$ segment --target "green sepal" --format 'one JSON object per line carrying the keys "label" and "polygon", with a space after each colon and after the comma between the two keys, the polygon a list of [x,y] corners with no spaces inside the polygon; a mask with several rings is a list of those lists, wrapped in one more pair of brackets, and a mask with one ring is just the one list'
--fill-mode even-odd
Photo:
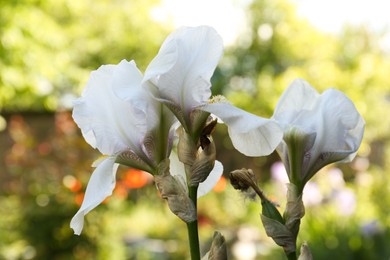
{"label": "green sepal", "polygon": [[279,211],[274,204],[270,201],[266,199],[263,199],[261,203],[262,205],[262,214],[267,217],[271,219],[275,220],[284,225],[285,223],[285,222],[282,216]]}

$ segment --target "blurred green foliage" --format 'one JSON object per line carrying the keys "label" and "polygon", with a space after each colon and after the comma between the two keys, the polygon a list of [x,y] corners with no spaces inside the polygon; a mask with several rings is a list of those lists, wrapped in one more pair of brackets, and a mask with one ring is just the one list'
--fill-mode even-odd
{"label": "blurred green foliage", "polygon": [[[173,216],[158,195],[150,180],[142,189],[125,185],[129,169],[120,168],[117,186],[113,196],[105,203],[87,215],[85,229],[80,237],[73,235],[68,223],[78,208],[92,169],[90,165],[98,154],[84,142],[68,111],[53,114],[37,113],[14,113],[18,111],[52,111],[66,106],[67,102],[79,94],[90,72],[103,64],[116,63],[123,59],[135,59],[142,72],[154,56],[169,30],[150,19],[149,12],[156,1],[118,1],[24,0],[20,1],[0,1],[0,109],[7,121],[7,129],[0,133],[0,259],[182,259],[188,256],[185,225]],[[365,136],[356,161],[348,165],[336,165],[343,171],[342,184],[330,179],[332,168],[322,170],[312,182],[316,189],[305,191],[312,200],[302,221],[300,242],[307,240],[315,259],[328,259],[335,256],[339,259],[388,259],[390,255],[387,243],[390,239],[390,180],[389,171],[390,109],[390,54],[382,48],[381,35],[362,27],[346,27],[337,35],[320,32],[303,19],[297,16],[294,6],[283,0],[254,0],[247,10],[249,23],[235,45],[228,48],[212,80],[214,94],[223,94],[237,106],[262,116],[270,117],[279,97],[293,79],[301,76],[320,91],[333,87],[347,93],[367,122]],[[239,253],[255,252],[255,259],[284,259],[283,253],[265,234],[259,218],[260,204],[243,197],[228,186],[199,200],[200,230],[203,251],[207,250],[213,230],[220,230],[228,240],[231,259],[239,259]],[[226,173],[240,167],[253,168],[267,194],[283,206],[283,184],[276,182],[273,173],[278,157],[274,154],[266,158],[247,158],[234,150],[227,136],[225,126],[218,126],[215,138],[218,150],[218,158],[224,165]]]}
{"label": "blurred green foliage", "polygon": [[166,34],[166,30],[151,19],[149,13],[151,8],[159,2],[155,0],[133,1],[88,0],[84,1],[60,0],[16,0],[14,1],[0,1],[0,109],[8,111],[43,110],[52,111],[64,105],[71,98],[79,94],[91,70],[96,69],[103,64],[119,63],[122,59],[134,59],[142,70],[154,56]]}

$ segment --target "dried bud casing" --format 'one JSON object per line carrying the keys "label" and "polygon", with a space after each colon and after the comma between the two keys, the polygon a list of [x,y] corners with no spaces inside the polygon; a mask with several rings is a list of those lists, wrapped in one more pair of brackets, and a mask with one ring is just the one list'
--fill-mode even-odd
{"label": "dried bud casing", "polygon": [[178,155],[179,159],[186,167],[186,172],[188,180],[188,184],[193,187],[198,186],[201,182],[205,181],[214,167],[216,157],[216,153],[215,144],[212,139],[210,135],[213,131],[216,124],[216,120],[209,123],[204,127],[198,140],[196,140],[181,127],[179,128],[177,132],[179,136],[178,151]]}
{"label": "dried bud casing", "polygon": [[177,130],[177,133],[179,137],[179,140],[177,148],[178,155],[179,161],[180,161],[184,164],[190,166],[192,166],[197,156],[198,147],[196,143],[192,140],[191,136],[185,131],[183,127],[179,127]]}
{"label": "dried bud casing", "polygon": [[291,254],[295,254],[296,250],[296,241],[299,229],[301,219],[304,215],[304,208],[301,195],[298,195],[298,189],[294,184],[288,184],[287,201],[286,209],[282,221],[278,220],[279,217],[274,215],[275,211],[272,210],[272,206],[267,208],[271,212],[266,212],[268,216],[264,214],[264,206],[263,209],[263,215],[261,215],[261,218],[266,231],[267,235],[272,238],[275,242],[277,244],[283,248],[287,255]]}
{"label": "dried bud casing", "polygon": [[261,219],[266,232],[267,236],[271,237],[275,242],[275,243],[283,248],[286,254],[296,253],[296,239],[292,233],[285,225],[278,221],[270,218],[263,215],[261,215]]}
{"label": "dried bud casing", "polygon": [[[275,242],[285,250],[286,254],[295,254],[296,248],[296,239],[297,233],[293,232],[287,224],[285,218],[283,218],[279,211],[276,207],[274,203],[269,200],[263,193],[257,185],[256,182],[254,173],[249,169],[242,169],[231,172],[230,176],[232,185],[237,189],[242,191],[246,191],[251,187],[261,199],[262,206],[262,210],[261,219],[266,232],[268,236],[272,238]],[[297,223],[294,220],[293,223]]]}
{"label": "dried bud casing", "polygon": [[202,110],[196,109],[190,113],[190,119],[191,125],[189,129],[188,128],[190,134],[197,139],[201,134],[203,130],[207,124],[211,114]]}
{"label": "dried bud casing", "polygon": [[221,233],[217,231],[215,231],[213,237],[213,239],[210,250],[202,259],[203,260],[227,260],[227,250],[226,243],[225,239]]}
{"label": "dried bud casing", "polygon": [[208,145],[204,147],[204,149],[199,152],[196,159],[190,169],[191,169],[191,174],[189,184],[191,186],[196,186],[200,183],[206,180],[212,170],[213,170],[216,158],[216,153],[215,144],[212,140],[211,138],[208,140],[211,140],[209,144]]}
{"label": "dried bud casing", "polygon": [[196,214],[196,209],[194,204],[188,196],[187,193],[186,188],[181,181],[170,175],[169,170],[169,159],[167,159],[158,165],[158,175],[155,176],[156,185],[161,194],[162,198],[167,200],[170,210],[181,219],[185,222],[188,223],[195,221],[197,219]]}
{"label": "dried bud casing", "polygon": [[305,214],[305,210],[304,205],[302,199],[302,194],[298,195],[298,189],[294,184],[290,183],[286,185],[288,186],[287,194],[287,201],[286,208],[284,214],[284,218],[286,222],[286,225],[291,232],[295,235],[295,238],[298,234],[301,220]]}

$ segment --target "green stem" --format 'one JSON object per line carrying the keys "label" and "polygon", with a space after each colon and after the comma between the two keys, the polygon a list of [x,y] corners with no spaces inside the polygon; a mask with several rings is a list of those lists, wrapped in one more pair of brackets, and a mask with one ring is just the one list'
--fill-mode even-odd
{"label": "green stem", "polygon": [[[291,211],[286,207],[285,213],[290,211],[290,214],[284,214],[285,217],[295,219],[295,223],[293,226],[293,230],[290,229],[294,236],[295,242],[295,249],[296,251],[292,252],[289,253],[285,252],[286,255],[288,260],[296,260],[297,258],[297,249],[296,243],[300,227],[300,223],[303,216],[303,215],[298,214],[298,212]],[[297,209],[301,208],[300,205],[302,202],[302,190],[303,188],[295,186],[296,188],[297,189],[292,189],[293,185],[292,187],[290,183],[288,194],[288,199],[289,203],[287,204],[294,202],[292,209]],[[294,199],[292,202],[290,197],[291,195]],[[304,207],[303,205],[302,203],[302,207]],[[285,220],[288,221],[288,219]]]}
{"label": "green stem", "polygon": [[288,260],[296,260],[297,259],[296,254],[296,252],[292,252],[288,254],[286,252],[286,255]]}
{"label": "green stem", "polygon": [[[187,222],[187,227],[189,240],[191,257],[191,260],[200,260],[201,258],[200,253],[200,249],[198,231],[198,222],[196,219],[195,221],[188,223]],[[193,186],[189,187],[189,196],[190,198],[193,202],[195,206],[195,209],[197,209],[197,194],[198,186]]]}

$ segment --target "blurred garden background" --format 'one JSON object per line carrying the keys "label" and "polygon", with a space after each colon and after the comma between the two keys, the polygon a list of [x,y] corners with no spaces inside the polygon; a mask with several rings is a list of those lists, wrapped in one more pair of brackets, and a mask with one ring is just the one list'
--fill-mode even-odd
{"label": "blurred garden background", "polygon": [[[117,64],[123,59],[134,60],[143,72],[165,38],[176,27],[172,19],[162,20],[159,0],[134,0],[130,1],[110,0],[0,0],[0,259],[186,259],[188,252],[186,226],[170,212],[165,202],[159,197],[151,176],[143,172],[123,167],[118,171],[115,193],[101,205],[87,215],[84,229],[81,236],[75,236],[69,226],[70,220],[79,208],[92,169],[91,164],[100,154],[85,143],[71,116],[71,101],[79,96],[91,72],[103,64]],[[322,170],[305,189],[306,214],[302,222],[299,243],[307,240],[315,259],[390,259],[390,162],[386,160],[390,157],[390,48],[388,28],[373,28],[364,24],[343,26],[338,32],[324,32],[300,15],[295,3],[284,0],[251,0],[239,5],[245,19],[234,38],[227,42],[224,56],[212,79],[212,94],[223,94],[235,105],[261,116],[270,117],[279,97],[293,79],[301,76],[321,92],[330,87],[341,90],[351,98],[366,121],[366,130],[362,145],[355,160],[347,165],[332,165]],[[218,152],[217,157],[224,165],[224,175],[212,192],[199,200],[200,232],[203,252],[207,251],[214,230],[219,230],[226,237],[231,259],[284,259],[283,252],[266,236],[259,217],[262,205],[240,195],[229,185],[228,172],[238,168],[253,168],[265,193],[283,208],[286,176],[276,154],[266,158],[246,158],[232,148],[225,126],[219,124],[215,137]],[[227,11],[222,4],[215,14],[216,20]],[[328,13],[329,22],[341,12]],[[199,18],[208,5],[201,3]]]}

